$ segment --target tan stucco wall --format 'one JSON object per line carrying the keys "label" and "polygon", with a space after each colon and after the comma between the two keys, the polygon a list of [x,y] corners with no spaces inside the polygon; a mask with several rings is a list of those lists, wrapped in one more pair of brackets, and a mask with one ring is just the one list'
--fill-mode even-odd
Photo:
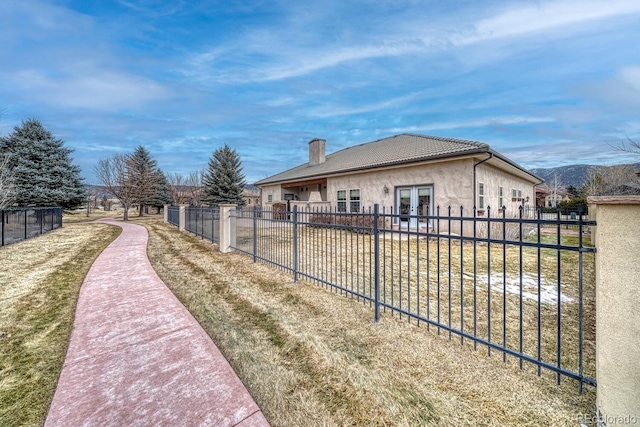
{"label": "tan stucco wall", "polygon": [[[472,159],[459,160],[413,166],[406,166],[399,168],[374,171],[329,178],[327,184],[327,189],[330,200],[335,203],[338,190],[360,189],[361,206],[370,207],[377,203],[382,207],[389,209],[397,204],[395,200],[395,188],[404,186],[433,185],[434,210],[439,204],[443,210],[450,205],[455,208],[472,205]],[[385,186],[389,189],[388,193],[383,192]]]}
{"label": "tan stucco wall", "polygon": [[[262,204],[266,207],[273,203],[280,203],[285,202],[284,194],[294,194],[295,198],[294,200],[303,202],[309,200],[312,193],[315,192],[320,192],[322,200],[327,200],[327,189],[325,184],[314,184],[296,187],[281,188],[279,184],[277,185],[269,185],[262,187]],[[272,195],[272,202],[268,202],[268,195]]]}
{"label": "tan stucco wall", "polygon": [[[499,201],[499,187],[503,186],[503,203],[506,208],[506,217],[516,217],[519,213],[519,207],[523,206],[535,207],[535,196],[534,183],[515,176],[486,163],[477,166],[476,170],[478,183],[484,183],[485,195],[485,206],[491,206],[491,217],[501,216]],[[524,205],[522,201],[512,201],[512,189],[521,190],[524,201]]]}
{"label": "tan stucco wall", "polygon": [[596,231],[597,250],[596,257],[596,359],[597,405],[600,412],[607,417],[618,417],[633,416],[640,423],[640,197],[631,196],[627,197],[597,197],[589,198],[589,204],[597,204],[597,217],[598,225]]}
{"label": "tan stucco wall", "polygon": [[[434,214],[438,214],[436,208],[440,205],[440,215],[446,215],[448,206],[452,207],[452,215],[460,215],[460,206],[464,207],[463,215],[473,216],[474,196],[473,166],[480,158],[471,158],[449,160],[370,171],[364,171],[327,178],[326,190],[322,185],[322,199],[330,202],[331,210],[336,208],[337,190],[360,189],[360,206],[367,209],[378,203],[383,210],[390,214],[392,208],[397,206],[396,191],[397,187],[418,186],[432,186],[432,193]],[[521,189],[523,198],[529,197],[529,204],[535,205],[534,183],[509,173],[487,163],[483,163],[477,166],[477,181],[485,183],[485,205],[492,205],[492,216],[502,215],[497,207],[499,186],[504,187],[504,199],[508,215],[516,216],[521,202],[512,202],[512,188]],[[268,197],[270,193],[273,197],[273,203],[282,202],[284,198],[284,193],[292,193],[298,196],[299,201],[307,200],[309,192],[301,192],[299,188],[291,188],[281,189],[279,185],[262,186],[263,205],[269,208]],[[468,222],[469,229],[465,233],[472,233],[472,223]],[[459,233],[460,231],[452,227],[452,232]],[[460,224],[454,224],[458,229]],[[385,186],[389,192],[384,191]]]}
{"label": "tan stucco wall", "polygon": [[[262,186],[262,202],[265,207],[269,206],[273,203],[281,202],[283,199],[283,190],[279,184],[272,185]],[[269,196],[272,196],[272,202],[269,202]]]}

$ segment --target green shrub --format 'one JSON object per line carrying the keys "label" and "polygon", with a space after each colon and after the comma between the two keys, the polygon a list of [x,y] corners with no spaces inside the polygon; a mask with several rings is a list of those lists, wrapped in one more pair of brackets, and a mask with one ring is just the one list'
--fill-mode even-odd
{"label": "green shrub", "polygon": [[[373,215],[352,214],[337,214],[321,213],[317,214],[311,215],[308,221],[308,225],[314,227],[347,229],[356,233],[373,234],[374,230],[374,219]],[[379,218],[378,228],[380,229],[384,228],[384,218]]]}

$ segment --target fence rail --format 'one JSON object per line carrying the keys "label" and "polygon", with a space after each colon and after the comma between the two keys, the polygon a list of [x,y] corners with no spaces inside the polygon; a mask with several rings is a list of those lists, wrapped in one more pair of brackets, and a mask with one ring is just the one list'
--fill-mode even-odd
{"label": "fence rail", "polygon": [[[335,211],[299,211],[296,206],[291,212],[251,209],[231,209],[229,226],[231,248],[291,273],[295,281],[307,279],[371,307],[377,322],[384,315],[392,315],[460,341],[476,350],[500,354],[504,361],[515,360],[522,369],[534,368],[539,376],[548,371],[560,382],[562,377],[576,380],[581,391],[584,384],[595,386],[595,249],[591,244],[590,232],[596,224],[581,214],[566,218],[558,213],[553,217],[538,211],[534,214],[520,210],[516,217],[508,217],[503,209],[495,217],[489,207],[484,215],[465,216],[465,209],[437,209],[433,216],[398,215],[395,210],[375,207],[369,211],[349,214]],[[185,207],[185,230],[220,244],[220,209],[216,207]],[[169,207],[169,222],[179,225],[179,207]]]}
{"label": "fence rail", "polygon": [[522,368],[530,363],[541,376],[543,368],[556,376],[558,384],[563,377],[577,380],[581,391],[583,384],[595,385],[595,248],[590,245],[589,229],[597,224],[580,215],[570,218],[544,216],[539,210],[535,215],[525,215],[521,209],[517,218],[508,218],[504,212],[493,218],[489,208],[486,216],[463,216],[463,209],[438,209],[433,216],[402,216],[376,206],[371,211],[354,214],[322,211],[302,211],[282,212],[243,210],[232,212],[235,223],[235,243],[233,249],[291,272],[296,281],[302,278],[314,281],[372,307],[376,321],[385,312],[414,323],[472,344],[474,349],[483,348],[489,353],[499,352],[505,361],[513,356]]}
{"label": "fence rail", "polygon": [[0,218],[1,222],[0,233],[0,246],[4,246],[34,237],[62,226],[62,216],[63,210],[59,207],[51,208],[21,208],[0,210]]}
{"label": "fence rail", "polygon": [[185,230],[216,243],[219,243],[220,235],[219,227],[220,215],[220,211],[218,207],[206,207],[190,206],[185,208]]}
{"label": "fence rail", "polygon": [[168,223],[169,223],[175,226],[179,226],[179,217],[180,207],[178,206],[169,206],[168,209],[168,213],[167,215],[168,219]]}

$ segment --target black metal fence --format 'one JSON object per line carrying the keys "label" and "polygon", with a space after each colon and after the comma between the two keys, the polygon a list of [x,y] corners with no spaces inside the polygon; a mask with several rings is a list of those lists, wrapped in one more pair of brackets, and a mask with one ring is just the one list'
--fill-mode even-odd
{"label": "black metal fence", "polygon": [[179,210],[180,210],[179,206],[169,206],[168,209],[168,222],[171,224],[175,226],[179,226]]}
{"label": "black metal fence", "polygon": [[491,354],[497,351],[505,361],[516,360],[522,370],[533,366],[538,375],[550,371],[560,382],[563,377],[577,380],[581,391],[583,384],[595,385],[595,249],[590,243],[590,228],[597,224],[578,214],[575,219],[547,218],[538,210],[532,218],[521,209],[516,218],[509,218],[503,210],[497,217],[488,208],[485,216],[464,216],[464,209],[437,209],[434,216],[397,215],[393,209],[375,208],[356,214],[320,211],[293,211],[283,216],[281,212],[246,210],[232,211],[235,233],[235,249],[250,255],[256,261],[263,261],[292,272],[295,280],[308,279],[372,307],[376,321],[386,313],[449,336]]}
{"label": "black metal fence", "polygon": [[579,229],[579,221],[588,221],[588,213],[584,211],[581,207],[563,208],[558,207],[553,209],[553,211],[549,208],[544,209],[540,208],[527,207],[524,212],[523,216],[530,218],[537,218],[552,221],[552,223],[542,225],[545,227],[552,227],[554,226],[553,222],[560,220],[565,221],[562,226],[566,229]]}
{"label": "black metal fence", "polygon": [[0,210],[0,218],[1,222],[0,231],[0,238],[1,242],[0,246],[4,246],[34,237],[62,226],[62,218],[63,210],[58,206],[53,208],[21,208]]}
{"label": "black metal fence", "polygon": [[220,211],[219,207],[206,207],[190,206],[185,208],[185,230],[216,243],[219,243],[220,235],[220,227],[219,223],[220,219]]}

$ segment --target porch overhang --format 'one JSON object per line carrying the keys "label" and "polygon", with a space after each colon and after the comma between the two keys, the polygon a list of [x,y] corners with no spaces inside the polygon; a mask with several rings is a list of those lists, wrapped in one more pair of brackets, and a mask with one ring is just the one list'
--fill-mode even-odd
{"label": "porch overhang", "polygon": [[281,186],[283,188],[292,188],[313,185],[320,184],[322,185],[326,185],[328,179],[324,178],[320,178],[318,179],[304,180],[292,182],[282,183]]}

